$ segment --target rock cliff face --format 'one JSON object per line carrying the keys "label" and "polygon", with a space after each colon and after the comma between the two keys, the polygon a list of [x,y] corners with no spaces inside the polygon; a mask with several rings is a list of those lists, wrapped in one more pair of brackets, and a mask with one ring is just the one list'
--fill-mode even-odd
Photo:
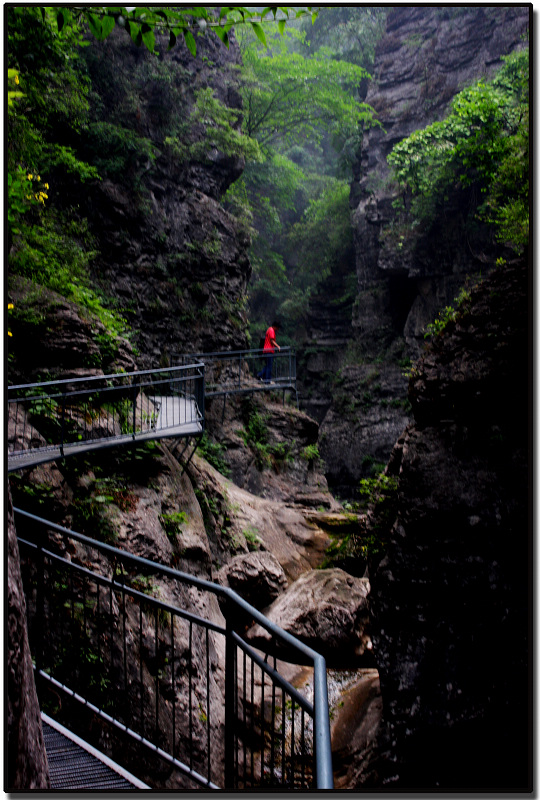
{"label": "rock cliff face", "polygon": [[[319,333],[313,323],[307,365],[310,382],[327,388],[317,393],[317,405],[306,398],[306,406],[321,424],[322,447],[330,487],[345,495],[353,493],[359,478],[368,474],[373,461],[386,461],[394,443],[410,419],[406,399],[405,367],[422,352],[424,327],[435,318],[439,309],[452,302],[468,275],[485,274],[498,255],[484,229],[477,226],[473,234],[465,234],[465,222],[474,209],[465,209],[458,203],[422,237],[405,241],[390,234],[397,188],[391,181],[386,159],[394,145],[412,132],[444,117],[452,96],[481,77],[489,77],[500,65],[500,57],[523,45],[529,22],[528,6],[485,7],[477,6],[450,7],[402,6],[389,13],[386,32],[377,49],[373,79],[365,101],[374,107],[382,127],[366,131],[351,187],[351,206],[355,244],[358,293],[347,321],[352,331],[344,344]],[[377,368],[380,374],[369,404],[363,403],[366,376]],[[341,388],[332,384],[325,373],[340,371],[349,407],[344,406]],[[351,457],[344,459],[341,445],[346,440]],[[320,316],[317,306],[312,309],[314,319]]]}
{"label": "rock cliff face", "polygon": [[[385,557],[371,575],[371,632],[383,699],[383,721],[378,740],[379,752],[368,770],[359,757],[351,770],[354,785],[386,785],[402,789],[427,787],[443,789],[525,790],[532,778],[529,733],[531,620],[530,611],[529,466],[530,451],[527,402],[530,359],[527,323],[528,303],[527,264],[519,261],[496,271],[473,292],[470,308],[445,330],[418,364],[409,384],[414,420],[396,445],[387,472],[397,478],[396,513]],[[376,519],[371,519],[371,531],[377,534]]]}
{"label": "rock cliff face", "polygon": [[[240,56],[233,42],[229,51],[210,37],[197,40],[198,56],[194,59],[183,45],[167,52],[167,43],[161,42],[158,58],[133,44],[121,31],[102,42],[91,42],[87,56],[101,125],[113,120],[150,143],[147,156],[133,164],[133,174],[126,173],[93,186],[81,203],[88,216],[102,254],[94,266],[95,281],[108,296],[112,296],[134,329],[140,368],[149,368],[177,353],[246,348],[247,321],[243,305],[251,269],[247,253],[249,238],[220,203],[222,195],[243,170],[243,159],[228,157],[208,144],[204,156],[179,158],[166,139],[176,133],[182,145],[197,146],[206,139],[202,126],[185,129],[198,92],[208,87],[225,108],[238,111],[238,127],[241,119],[241,101],[233,68]],[[122,82],[118,75],[130,77]]]}

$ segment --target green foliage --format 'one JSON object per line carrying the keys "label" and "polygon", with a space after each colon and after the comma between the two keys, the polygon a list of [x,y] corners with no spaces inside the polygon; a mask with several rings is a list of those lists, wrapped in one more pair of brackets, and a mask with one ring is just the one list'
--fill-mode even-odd
{"label": "green foliage", "polygon": [[249,551],[254,551],[258,550],[262,541],[259,535],[258,529],[255,527],[248,527],[242,531],[248,547]]}
{"label": "green foliage", "polygon": [[[107,347],[113,346],[112,339],[126,330],[126,323],[120,315],[105,306],[104,300],[90,284],[89,266],[98,253],[94,248],[94,241],[88,230],[87,221],[59,214],[51,208],[37,224],[19,222],[18,231],[20,235],[10,254],[10,274],[20,275],[43,287],[48,288],[75,303],[100,320],[106,329]],[[20,307],[17,313],[25,313]]]}
{"label": "green foliage", "polygon": [[318,463],[321,459],[321,457],[318,446],[311,444],[313,445],[308,445],[301,451],[301,456],[305,461],[310,462]]}
{"label": "green foliage", "polygon": [[161,515],[160,517],[160,521],[169,539],[174,542],[177,536],[181,531],[181,527],[187,523],[188,519],[186,512],[181,511],[179,512],[173,512]]}
{"label": "green foliage", "polygon": [[202,456],[216,469],[225,477],[229,477],[230,473],[230,468],[226,461],[224,455],[226,451],[226,447],[218,442],[212,441],[209,437],[206,430],[203,435],[199,440],[198,449]]}
{"label": "green foliage", "polygon": [[313,285],[313,274],[319,280],[329,275],[332,269],[353,258],[353,239],[349,208],[349,200],[350,188],[347,182],[334,179],[329,179],[318,196],[311,199],[301,219],[289,231],[291,247],[298,253],[298,274],[294,284],[306,289]]}
{"label": "green foliage", "polygon": [[267,423],[270,415],[263,415],[252,408],[245,422],[245,426],[243,432],[244,439],[247,444],[266,445],[269,439],[269,433]]}
{"label": "green foliage", "polygon": [[[313,6],[303,7],[295,11],[289,7],[266,7],[262,13],[245,7],[219,7],[216,14],[216,7],[185,7],[179,8],[163,7],[81,6],[73,7],[55,6],[58,31],[64,31],[73,25],[85,22],[92,34],[99,40],[107,38],[115,27],[123,28],[137,46],[144,46],[153,53],[156,45],[156,34],[167,34],[169,38],[169,49],[175,46],[178,38],[182,37],[191,55],[196,56],[196,40],[194,35],[203,35],[207,31],[212,31],[228,48],[230,28],[248,24],[262,44],[266,44],[265,34],[260,22],[279,19],[278,25],[281,33],[288,21],[308,15],[314,20],[318,13]],[[42,8],[44,16],[46,10]]]}
{"label": "green foliage", "polygon": [[33,207],[39,207],[39,205],[43,205],[48,198],[47,192],[50,186],[46,183],[41,183],[41,177],[28,172],[19,165],[15,168],[14,173],[8,173],[7,179],[8,191],[8,223],[13,233],[20,233],[20,231],[16,226],[22,214],[24,214]]}
{"label": "green foliage", "polygon": [[75,26],[69,26],[59,35],[52,10],[33,6],[11,6],[7,12],[8,64],[10,69],[16,71],[25,103],[15,103],[11,108],[8,130],[8,171],[13,174],[17,165],[34,174],[39,173],[52,185],[47,173],[54,168],[64,167],[68,172],[78,175],[81,180],[97,176],[96,170],[76,156],[73,146],[75,138],[84,126],[88,115],[88,80],[80,54],[83,43],[82,31]]}
{"label": "green foliage", "polygon": [[404,191],[405,205],[409,220],[429,223],[455,187],[466,188],[478,184],[485,197],[479,211],[479,217],[496,225],[498,238],[509,243],[519,252],[527,242],[529,229],[528,208],[529,181],[528,168],[529,113],[528,108],[528,49],[506,56],[500,71],[491,83],[481,81],[459,93],[454,99],[446,118],[412,134],[395,146],[388,158],[396,179]]}
{"label": "green foliage", "polygon": [[[10,7],[7,13],[8,54],[9,70],[17,74],[25,102],[17,102],[12,105],[7,132],[9,264],[10,275],[21,275],[77,303],[103,321],[111,338],[126,327],[118,315],[108,310],[90,282],[89,266],[98,254],[86,223],[73,208],[57,209],[62,203],[54,187],[69,176],[73,186],[97,177],[97,169],[78,155],[76,146],[88,121],[88,80],[80,54],[84,41],[81,29],[75,24],[65,25],[59,33],[55,14],[49,7]],[[26,313],[22,307],[16,313]]]}
{"label": "green foliage", "polygon": [[345,509],[353,506],[368,509],[369,524],[358,527],[334,540],[327,551],[325,565],[330,566],[341,564],[350,571],[356,574],[363,574],[365,566],[380,561],[386,549],[389,535],[395,518],[398,486],[398,478],[381,473],[375,477],[362,479],[359,484],[360,503],[356,504],[344,504]]}
{"label": "green foliage", "polygon": [[52,512],[53,505],[55,500],[55,491],[53,487],[45,483],[35,482],[30,482],[20,474],[12,473],[9,478],[10,487],[15,505],[21,505],[27,512],[42,516]]}
{"label": "green foliage", "polygon": [[[350,262],[351,232],[347,181],[336,181],[335,172],[350,163],[366,127],[376,124],[372,109],[361,101],[358,90],[370,77],[363,67],[340,58],[340,53],[325,46],[329,39],[324,31],[317,39],[317,49],[306,45],[307,33],[291,25],[285,32],[266,27],[266,50],[249,29],[236,32],[244,56],[241,71],[245,131],[259,142],[266,161],[257,165],[248,163],[242,179],[242,188],[232,187],[227,198],[232,208],[238,208],[252,237],[251,258],[253,273],[249,295],[253,335],[275,315],[281,319],[281,339],[284,344],[302,335],[311,293],[330,272]],[[317,17],[317,25],[328,10]],[[343,15],[356,13],[348,8]]]}
{"label": "green foliage", "polygon": [[147,166],[155,160],[158,151],[147,138],[137,135],[133,130],[126,128],[121,125],[103,121],[88,123],[85,139],[88,155],[101,173],[114,180],[118,180],[123,175],[130,176],[139,175],[142,168]]}
{"label": "green foliage", "polygon": [[395,499],[398,487],[398,480],[396,477],[387,475],[384,471],[374,477],[361,479],[359,483],[359,496],[363,505],[378,510],[387,505],[387,501]]}
{"label": "green foliage", "polygon": [[248,402],[244,408],[244,427],[240,432],[245,442],[254,453],[256,466],[260,470],[272,468],[278,472],[293,457],[291,445],[287,442],[270,442],[270,432],[268,428],[269,415],[260,413],[252,403]]}
{"label": "green foliage", "polygon": [[[274,37],[271,41],[272,49],[262,50],[259,44],[244,37],[242,44],[243,55],[242,86],[245,113],[244,124],[248,135],[256,138],[261,146],[303,144],[306,140],[319,144],[329,131],[334,133],[355,127],[374,124],[373,109],[357,99],[354,89],[368,76],[364,69],[348,62],[335,60],[328,48],[323,48],[312,54],[302,54],[292,51],[285,37],[281,40]],[[289,31],[286,36],[293,37]]]}
{"label": "green foliage", "polygon": [[18,90],[19,83],[20,83],[18,74],[17,70],[13,69],[8,69],[8,111],[16,100],[24,96],[22,92]]}
{"label": "green foliage", "polygon": [[436,319],[433,323],[429,323],[426,327],[424,338],[433,338],[439,335],[445,330],[449,323],[455,321],[463,310],[463,306],[469,302],[471,298],[470,290],[465,286],[460,291],[458,295],[454,300],[455,306],[447,306],[440,310]]}
{"label": "green foliage", "polygon": [[[241,115],[239,111],[225,106],[215,97],[211,86],[198,92],[195,106],[191,113],[189,121],[184,123],[178,135],[166,137],[165,144],[172,152],[175,157],[182,160],[211,161],[212,151],[217,150],[225,156],[241,157],[254,162],[261,161],[262,157],[257,141],[241,133],[239,120]],[[196,141],[190,142],[194,132],[203,132],[202,137],[197,136]]]}
{"label": "green foliage", "polygon": [[376,46],[384,32],[389,7],[379,6],[325,6],[312,25],[301,19],[301,28],[305,31],[307,44],[312,50],[325,45],[331,49],[334,58],[350,62],[369,70],[373,66]]}
{"label": "green foliage", "polygon": [[117,539],[118,534],[109,508],[114,501],[113,495],[108,491],[107,493],[98,493],[74,498],[72,505],[73,515],[73,524],[75,529],[93,538],[113,544]]}

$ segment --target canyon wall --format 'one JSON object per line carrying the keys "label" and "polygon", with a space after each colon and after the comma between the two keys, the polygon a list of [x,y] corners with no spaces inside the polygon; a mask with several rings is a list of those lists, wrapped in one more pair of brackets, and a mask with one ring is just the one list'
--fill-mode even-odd
{"label": "canyon wall", "polygon": [[[357,293],[354,304],[341,312],[338,335],[333,335],[332,323],[321,329],[321,324],[332,314],[332,292],[325,292],[325,313],[316,299],[312,306],[305,370],[302,380],[302,406],[321,423],[321,451],[327,465],[327,475],[331,489],[344,496],[353,496],[359,479],[370,474],[373,464],[385,463],[395,442],[410,419],[406,374],[424,347],[424,327],[435,319],[438,310],[451,303],[468,276],[486,273],[505,249],[493,247],[491,233],[478,224],[470,225],[476,208],[464,208],[458,200],[446,210],[445,220],[436,220],[431,229],[415,237],[396,235],[392,227],[397,215],[392,203],[399,194],[386,160],[394,145],[410,133],[444,117],[455,94],[478,79],[492,76],[501,63],[501,56],[526,45],[530,11],[528,6],[401,7],[389,13],[386,32],[377,48],[373,77],[365,100],[374,108],[381,126],[366,131],[355,168],[350,198],[356,256]],[[343,333],[345,314],[349,330]]]}
{"label": "canyon wall", "polygon": [[[369,768],[358,768],[355,784],[415,788],[525,791],[532,781],[531,722],[531,591],[532,587],[529,382],[531,354],[528,326],[530,270],[526,259],[499,268],[474,289],[469,307],[439,336],[418,363],[409,383],[414,420],[395,446],[386,472],[396,480],[395,508],[384,559],[371,567],[371,631],[383,698],[383,720],[378,739],[378,755]],[[367,528],[373,532],[378,529],[375,515]]]}
{"label": "canyon wall", "polygon": [[[140,369],[167,362],[172,354],[246,348],[247,322],[244,300],[251,269],[248,256],[249,236],[236,220],[225,211],[220,201],[229,186],[242,174],[244,159],[218,151],[203,124],[191,124],[190,119],[198,93],[210,88],[224,110],[236,113],[233,128],[238,131],[241,125],[241,99],[237,89],[238,74],[234,70],[241,56],[232,36],[229,50],[213,37],[198,37],[196,59],[182,44],[167,52],[167,41],[158,41],[158,56],[135,46],[123,32],[117,30],[103,42],[91,41],[86,54],[94,95],[94,114],[99,116],[99,125],[112,121],[139,136],[138,150],[124,172],[110,177],[91,186],[86,198],[81,198],[81,208],[88,216],[101,253],[94,265],[94,281],[114,302],[133,328]],[[141,140],[146,143],[147,153],[140,154]]]}

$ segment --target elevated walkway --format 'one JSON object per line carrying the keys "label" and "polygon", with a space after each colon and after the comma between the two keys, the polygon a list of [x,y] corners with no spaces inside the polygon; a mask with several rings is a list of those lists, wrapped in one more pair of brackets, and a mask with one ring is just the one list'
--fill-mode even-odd
{"label": "elevated walkway", "polygon": [[[72,724],[80,737],[99,728],[119,761],[144,765],[144,774],[158,777],[173,768],[179,787],[235,791],[263,789],[281,791],[333,788],[331,747],[325,658],[282,629],[230,589],[88,537],[14,507],[23,585],[27,602],[28,636],[39,702],[51,715],[62,714],[61,723]],[[127,789],[136,779],[45,717],[46,743],[55,790],[103,790],[99,783],[114,783],[117,789]],[[285,661],[313,670],[310,685],[297,688],[288,681]],[[255,650],[245,631],[255,622],[268,633],[268,642]],[[173,604],[159,592],[164,583],[170,587]]]}
{"label": "elevated walkway", "polygon": [[52,791],[121,791],[150,790],[150,787],[44,713],[42,713],[42,726]]}
{"label": "elevated walkway", "polygon": [[200,437],[204,430],[204,365],[190,364],[172,369],[119,374],[8,387],[8,471],[19,469],[128,442],[141,442],[163,438]]}
{"label": "elevated walkway", "polygon": [[294,392],[297,400],[296,369],[296,354],[292,348],[285,347],[270,356],[261,350],[226,351],[173,357],[173,366],[169,368],[12,386],[8,386],[8,472],[121,444],[167,438],[199,438],[204,431],[205,413],[205,398],[236,394],[275,391],[283,392],[283,403],[287,392]]}

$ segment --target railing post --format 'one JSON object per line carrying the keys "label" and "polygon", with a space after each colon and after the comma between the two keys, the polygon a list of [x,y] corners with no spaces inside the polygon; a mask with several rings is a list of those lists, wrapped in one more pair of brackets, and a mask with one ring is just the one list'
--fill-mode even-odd
{"label": "railing post", "polygon": [[333,789],[333,776],[331,754],[331,739],[328,706],[328,692],[327,687],[326,664],[325,659],[319,655],[314,667],[314,734],[313,741],[316,770],[316,789]]}
{"label": "railing post", "polygon": [[65,424],[65,415],[66,395],[64,392],[62,395],[61,424],[60,447],[60,452],[63,458],[64,454],[64,446]]}
{"label": "railing post", "polygon": [[45,564],[45,557],[42,543],[40,542],[37,547],[38,556],[37,559],[37,567],[38,571],[36,597],[36,622],[35,649],[36,675],[39,676],[40,672],[44,667],[44,636],[45,614],[45,578],[44,574]]}
{"label": "railing post", "polygon": [[232,635],[233,629],[231,618],[231,610],[229,601],[227,599],[226,618],[225,661],[225,765],[224,775],[225,783],[224,790],[232,790],[235,786],[235,735],[236,731],[235,708],[236,682],[236,646]]}
{"label": "railing post", "polygon": [[205,425],[205,367],[203,364],[202,368],[195,377],[195,391],[197,408],[201,417],[201,421],[203,432]]}
{"label": "railing post", "polygon": [[133,406],[132,419],[133,425],[132,436],[135,441],[136,435],[136,407],[138,390],[136,377],[133,382],[132,397]]}

